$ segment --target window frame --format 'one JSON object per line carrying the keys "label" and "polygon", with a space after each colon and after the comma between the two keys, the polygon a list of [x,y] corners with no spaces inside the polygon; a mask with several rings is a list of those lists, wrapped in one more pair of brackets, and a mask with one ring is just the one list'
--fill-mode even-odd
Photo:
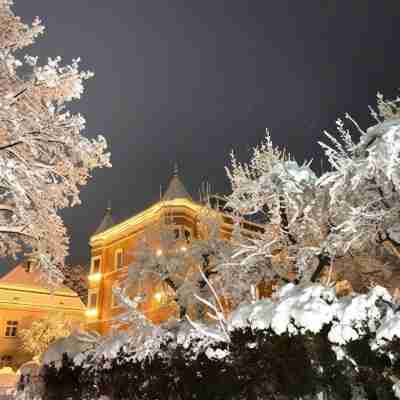
{"label": "window frame", "polygon": [[[87,307],[89,310],[94,309],[98,309],[99,303],[99,289],[89,289],[88,294],[88,298]],[[91,296],[95,294],[96,296],[96,304],[93,306],[91,303]]]}
{"label": "window frame", "polygon": [[[183,239],[188,243],[190,243],[192,241],[193,237],[193,230],[185,226],[182,226],[183,235]],[[186,236],[186,232],[190,233],[188,234],[190,235]]]}
{"label": "window frame", "polygon": [[111,307],[112,309],[119,308],[121,305],[114,293],[112,289],[111,290]]}
{"label": "window frame", "polygon": [[6,366],[10,365],[13,361],[13,356],[11,355],[2,355],[0,359],[0,363]]}
{"label": "window frame", "polygon": [[[91,274],[101,273],[102,265],[102,257],[100,256],[95,256],[91,258],[91,263],[90,274],[93,275]],[[94,268],[96,261],[99,261],[99,264],[98,271],[96,271],[95,273]]]}
{"label": "window frame", "polygon": [[[17,338],[18,334],[18,330],[19,322],[18,320],[6,320],[5,322],[4,333],[4,337],[7,338]],[[9,333],[11,334],[6,334]]]}
{"label": "window frame", "polygon": [[[114,270],[118,271],[124,268],[124,250],[122,247],[115,249],[114,258]],[[120,254],[121,260],[121,264],[119,267],[118,262],[118,258]]]}
{"label": "window frame", "polygon": [[[175,237],[175,240],[180,241],[184,241],[188,243],[190,243],[193,238],[193,229],[183,224],[174,224],[174,228],[173,229]],[[186,237],[186,230],[189,234],[189,238]],[[178,235],[176,235],[176,231],[178,231]]]}

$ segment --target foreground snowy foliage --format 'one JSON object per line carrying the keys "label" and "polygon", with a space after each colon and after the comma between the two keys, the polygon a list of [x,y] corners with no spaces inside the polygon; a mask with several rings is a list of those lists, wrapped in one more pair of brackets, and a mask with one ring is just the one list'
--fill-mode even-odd
{"label": "foreground snowy foliage", "polygon": [[[218,399],[253,399],[281,396],[288,399],[306,396],[317,397],[318,393],[334,399],[379,399],[394,398],[400,377],[400,317],[396,311],[398,307],[384,287],[375,287],[367,293],[338,298],[333,289],[317,284],[298,286],[287,284],[273,298],[260,300],[250,304],[242,304],[226,321],[229,340],[225,340],[219,325],[202,325],[200,329],[194,329],[189,323],[179,323],[168,329],[155,328],[139,347],[133,337],[124,333],[100,340],[93,348],[64,360],[57,367],[47,366],[44,370],[46,390],[61,399],[67,398],[71,391],[78,391],[82,399],[91,399],[104,394],[113,399],[141,399],[160,398],[193,399],[197,398]],[[77,381],[73,383],[67,376],[75,376]]]}

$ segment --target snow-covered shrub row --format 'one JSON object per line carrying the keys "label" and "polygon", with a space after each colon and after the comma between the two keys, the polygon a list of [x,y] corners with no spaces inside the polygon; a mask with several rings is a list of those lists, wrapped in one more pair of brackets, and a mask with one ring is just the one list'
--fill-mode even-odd
{"label": "snow-covered shrub row", "polygon": [[141,345],[135,349],[128,334],[105,339],[93,350],[70,359],[66,355],[57,369],[54,365],[45,366],[43,372],[46,390],[45,399],[96,399],[102,395],[116,399],[251,399],[315,397],[322,395],[334,399],[394,399],[399,390],[400,372],[400,317],[389,293],[381,287],[375,287],[365,294],[352,295],[338,299],[333,289],[316,284],[302,287],[289,284],[282,288],[273,299],[265,299],[239,307],[226,322],[230,340],[222,340],[217,328],[207,327],[198,331],[187,324],[178,325],[173,329],[165,330],[159,329]]}

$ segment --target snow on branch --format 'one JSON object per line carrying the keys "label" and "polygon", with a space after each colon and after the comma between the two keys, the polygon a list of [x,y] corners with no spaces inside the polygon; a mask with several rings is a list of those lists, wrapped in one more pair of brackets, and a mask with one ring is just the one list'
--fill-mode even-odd
{"label": "snow on branch", "polygon": [[[27,55],[20,60],[15,52],[30,45],[45,31],[40,19],[35,19],[30,27],[12,12],[12,1],[2,0],[0,4],[0,176],[0,254],[14,256],[23,251],[29,250],[37,255],[37,265],[51,283],[59,283],[62,278],[59,268],[64,265],[64,259],[68,252],[68,236],[59,212],[63,208],[80,204],[79,192],[81,187],[86,185],[94,168],[110,166],[106,140],[102,135],[92,140],[83,136],[82,131],[86,127],[83,115],[71,113],[67,108],[68,102],[80,98],[84,91],[84,81],[94,75],[79,70],[79,59],[73,60],[70,65],[62,65],[61,57],[49,58],[46,64],[40,66],[37,58]],[[23,65],[30,72],[20,76],[18,68]]]}

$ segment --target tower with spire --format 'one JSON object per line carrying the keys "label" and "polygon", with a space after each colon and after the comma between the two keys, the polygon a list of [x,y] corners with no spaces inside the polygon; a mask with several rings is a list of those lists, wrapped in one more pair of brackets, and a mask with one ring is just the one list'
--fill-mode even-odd
{"label": "tower with spire", "polygon": [[[167,216],[169,223],[173,223],[184,239],[195,235],[197,217],[202,208],[200,204],[193,201],[192,197],[181,180],[177,163],[175,163],[165,192],[160,195],[159,201],[143,211],[123,221],[116,223],[112,215],[111,204],[109,204],[99,225],[90,239],[91,255],[91,266],[88,281],[88,302],[87,307],[88,327],[104,334],[109,333],[115,313],[119,310],[115,306],[115,301],[112,291],[114,285],[127,270],[128,265],[134,257],[135,242],[140,239],[140,235],[147,227],[156,225]],[[160,316],[155,316],[156,320]]]}
{"label": "tower with spire", "polygon": [[192,200],[192,197],[186,189],[179,176],[179,171],[177,162],[174,165],[172,178],[170,179],[169,183],[165,192],[162,196],[161,200],[164,201],[172,200],[182,198]]}
{"label": "tower with spire", "polygon": [[[91,258],[88,293],[87,315],[88,329],[97,331],[102,334],[110,333],[116,315],[124,310],[119,308],[113,293],[112,288],[128,274],[128,266],[135,258],[135,248],[148,228],[156,229],[164,223],[172,224],[177,240],[185,240],[185,249],[192,239],[199,237],[198,218],[206,206],[194,200],[186,188],[181,179],[177,163],[175,164],[165,192],[161,194],[158,201],[143,211],[125,220],[115,223],[112,215],[111,206],[108,206],[101,222],[95,232],[90,238]],[[171,308],[161,306],[156,296],[158,288],[153,285],[145,288],[150,295],[142,309],[150,315],[154,322],[160,322],[173,314]],[[221,235],[228,238],[232,229],[232,225],[227,217],[221,227]],[[154,242],[154,251],[156,256],[161,251]]]}
{"label": "tower with spire", "polygon": [[105,231],[115,225],[114,218],[113,220],[112,214],[111,201],[108,201],[107,207],[105,213],[101,222],[95,231],[94,234],[95,235]]}

